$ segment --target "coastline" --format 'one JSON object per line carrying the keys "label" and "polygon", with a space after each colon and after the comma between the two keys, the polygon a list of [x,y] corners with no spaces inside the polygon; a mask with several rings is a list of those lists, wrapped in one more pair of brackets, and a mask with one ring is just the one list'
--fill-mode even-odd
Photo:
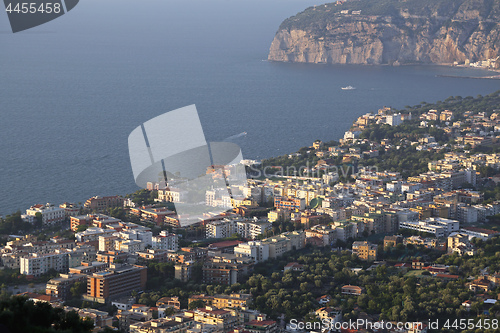
{"label": "coastline", "polygon": [[479,79],[500,80],[500,69],[485,68],[481,67],[466,66],[462,64],[461,65],[457,65],[449,63],[421,63],[417,62],[413,63],[396,64],[390,64],[386,63],[382,64],[346,64],[338,63],[316,62],[289,61],[282,61],[265,59],[267,60],[262,61],[281,63],[295,64],[293,63],[302,64],[329,65],[335,65],[348,66],[353,65],[357,66],[384,67],[391,67],[414,66],[435,66],[452,67],[456,67],[466,69],[472,69],[483,70],[494,73],[497,75],[479,76],[466,76],[446,74],[437,74],[436,77],[460,78],[473,79]]}

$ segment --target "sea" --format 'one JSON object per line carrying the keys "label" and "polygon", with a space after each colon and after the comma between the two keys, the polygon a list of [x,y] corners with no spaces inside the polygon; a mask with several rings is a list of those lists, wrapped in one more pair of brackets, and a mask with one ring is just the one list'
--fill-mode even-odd
{"label": "sea", "polygon": [[[500,89],[500,80],[442,77],[438,75],[479,76],[489,74],[483,70],[433,66],[353,66],[277,63],[266,61],[270,44],[282,20],[320,2],[307,0],[83,0],[69,13],[44,25],[15,34],[11,32],[6,13],[0,11],[0,216],[41,203],[83,202],[91,196],[125,194],[136,191],[128,153],[127,138],[132,130],[149,119],[175,109],[193,104],[197,107],[207,141],[220,141],[232,136],[242,149],[243,157],[257,160],[294,152],[318,139],[326,141],[339,139],[357,117],[385,106],[400,108],[425,101],[434,102],[452,95],[468,96],[485,95]],[[356,90],[341,90],[348,85]]]}

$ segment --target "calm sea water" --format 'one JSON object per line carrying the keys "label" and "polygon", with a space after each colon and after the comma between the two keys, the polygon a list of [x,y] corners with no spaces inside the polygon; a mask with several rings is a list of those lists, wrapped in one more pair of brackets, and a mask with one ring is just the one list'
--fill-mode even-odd
{"label": "calm sea water", "polygon": [[[0,214],[7,214],[18,209],[24,210],[32,204],[50,202],[58,204],[64,201],[80,202],[94,195],[125,194],[136,190],[128,158],[127,137],[136,126],[162,113],[194,103],[198,109],[208,141],[216,141],[246,131],[247,135],[238,139],[245,158],[259,159],[291,152],[318,139],[327,140],[338,139],[357,116],[384,106],[402,107],[425,101],[442,100],[451,95],[471,96],[490,93],[500,88],[499,81],[445,78],[436,74],[476,75],[485,72],[432,66],[388,67],[338,66],[271,63],[265,61],[272,38],[282,20],[315,3],[307,0],[177,0],[84,0],[68,14],[50,23],[22,33],[11,34],[5,13],[0,13]],[[340,86],[354,85],[357,90],[343,91]]]}

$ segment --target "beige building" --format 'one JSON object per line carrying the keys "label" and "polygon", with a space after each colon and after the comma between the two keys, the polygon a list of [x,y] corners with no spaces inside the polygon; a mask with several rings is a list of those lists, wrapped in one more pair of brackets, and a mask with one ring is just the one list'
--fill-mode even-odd
{"label": "beige building", "polygon": [[206,306],[205,308],[201,308],[191,311],[186,311],[184,316],[193,318],[197,322],[204,324],[212,325],[216,327],[217,331],[224,332],[228,332],[232,331],[237,324],[237,318],[231,315],[230,311],[214,308],[216,307]]}
{"label": "beige building", "polygon": [[352,250],[353,254],[356,254],[360,259],[372,261],[377,259],[378,252],[378,248],[377,245],[369,243],[370,242],[364,241],[355,241],[352,246]]}

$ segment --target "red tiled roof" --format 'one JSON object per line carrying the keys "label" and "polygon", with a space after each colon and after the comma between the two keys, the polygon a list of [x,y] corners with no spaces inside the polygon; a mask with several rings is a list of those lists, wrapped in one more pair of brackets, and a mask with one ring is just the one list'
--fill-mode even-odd
{"label": "red tiled roof", "polygon": [[270,320],[253,320],[248,322],[248,325],[257,326],[267,326],[272,325],[276,323],[276,321]]}

